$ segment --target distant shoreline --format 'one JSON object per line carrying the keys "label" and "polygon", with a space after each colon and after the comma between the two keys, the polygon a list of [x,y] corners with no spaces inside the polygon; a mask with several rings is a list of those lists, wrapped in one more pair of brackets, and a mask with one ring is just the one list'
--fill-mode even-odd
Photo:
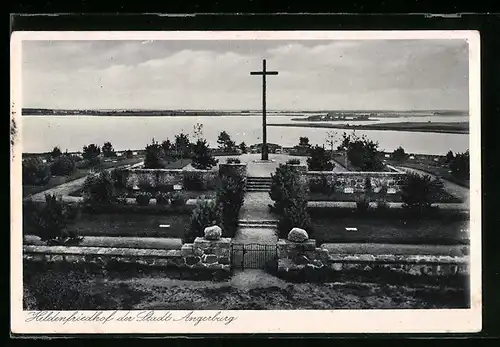
{"label": "distant shoreline", "polygon": [[268,126],[289,127],[320,128],[344,129],[349,130],[371,130],[394,131],[425,132],[436,133],[463,134],[469,134],[469,123],[467,122],[433,123],[415,122],[384,123],[365,125],[328,124],[321,124],[310,122],[311,123],[299,124],[282,123],[280,124],[267,124]]}

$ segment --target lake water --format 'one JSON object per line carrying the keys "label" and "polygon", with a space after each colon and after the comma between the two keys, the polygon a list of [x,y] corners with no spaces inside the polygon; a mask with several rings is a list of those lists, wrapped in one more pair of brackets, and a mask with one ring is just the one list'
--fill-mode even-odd
{"label": "lake water", "polygon": [[[50,151],[54,146],[58,146],[64,151],[81,151],[83,146],[91,143],[102,144],[107,141],[111,142],[116,150],[143,149],[153,138],[160,142],[166,139],[174,140],[176,134],[182,131],[193,137],[193,126],[198,123],[203,124],[203,137],[207,139],[210,145],[216,147],[218,134],[223,130],[227,131],[236,143],[244,141],[247,145],[261,142],[262,130],[261,131],[262,118],[258,116],[249,116],[226,116],[210,117],[206,116],[146,117],[61,116],[23,116],[20,126],[22,139],[23,152],[37,153]],[[381,150],[391,151],[401,146],[409,153],[432,154],[444,154],[450,150],[454,152],[462,152],[469,149],[469,136],[465,134],[448,134],[369,130],[355,132],[360,135],[365,134],[371,139],[379,142]],[[267,134],[268,142],[290,147],[296,145],[300,136],[307,136],[312,144],[325,144],[327,132],[333,129],[286,127],[274,127],[268,127]],[[365,124],[383,122],[401,122],[414,121],[427,122],[430,118],[434,122],[450,122],[467,121],[467,117],[434,117],[382,118],[378,121],[360,121],[355,124]],[[267,123],[294,123],[289,116],[273,116],[268,118]],[[336,128],[339,138],[344,130]],[[335,123],[350,123],[347,121]]]}

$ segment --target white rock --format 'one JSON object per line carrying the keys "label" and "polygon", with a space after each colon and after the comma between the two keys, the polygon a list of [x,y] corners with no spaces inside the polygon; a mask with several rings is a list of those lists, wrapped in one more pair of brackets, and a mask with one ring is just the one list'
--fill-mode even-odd
{"label": "white rock", "polygon": [[307,232],[303,229],[299,228],[294,228],[289,232],[288,236],[288,240],[290,241],[297,242],[303,242],[309,239]]}
{"label": "white rock", "polygon": [[204,229],[204,233],[205,239],[210,240],[218,240],[221,238],[222,234],[222,229],[218,226],[213,226],[207,227]]}

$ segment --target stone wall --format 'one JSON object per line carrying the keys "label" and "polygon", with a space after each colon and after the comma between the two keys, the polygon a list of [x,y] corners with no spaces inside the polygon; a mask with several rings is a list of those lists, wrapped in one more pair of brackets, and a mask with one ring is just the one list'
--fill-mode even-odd
{"label": "stone wall", "polygon": [[327,180],[328,184],[335,185],[337,191],[344,192],[357,193],[364,192],[367,177],[370,179],[372,190],[377,193],[383,188],[385,188],[388,194],[399,192],[401,183],[406,176],[406,174],[402,172],[354,172],[308,171],[306,174],[306,180],[309,185],[314,182],[320,182],[325,179]]}
{"label": "stone wall", "polygon": [[197,269],[221,270],[226,271],[230,271],[230,252],[231,238],[221,238],[217,240],[208,240],[201,237],[197,237],[192,244],[184,244],[181,250],[181,254],[187,267]]}
{"label": "stone wall", "polygon": [[184,178],[186,175],[195,176],[199,176],[201,180],[205,183],[208,188],[215,188],[218,175],[217,171],[211,170],[196,170],[174,169],[126,169],[121,171],[124,183],[127,188],[131,189],[135,187],[142,188],[158,188],[184,184]]}
{"label": "stone wall", "polygon": [[317,248],[315,240],[311,239],[301,242],[297,242],[281,239],[277,243],[278,253],[278,275],[285,278],[297,276],[300,278],[312,273],[317,273],[321,275],[327,275],[355,270],[360,271],[371,271],[377,269],[384,269],[393,272],[419,276],[421,275],[434,276],[469,275],[468,257],[409,255],[382,255],[360,254],[348,255],[332,254],[325,248]]}
{"label": "stone wall", "polygon": [[52,263],[57,262],[79,263],[95,265],[105,268],[113,263],[146,265],[151,267],[201,270],[230,272],[230,238],[222,238],[212,241],[199,237],[191,244],[184,244],[181,249],[170,250],[162,249],[128,248],[106,247],[62,246],[23,245],[23,259],[31,261]]}

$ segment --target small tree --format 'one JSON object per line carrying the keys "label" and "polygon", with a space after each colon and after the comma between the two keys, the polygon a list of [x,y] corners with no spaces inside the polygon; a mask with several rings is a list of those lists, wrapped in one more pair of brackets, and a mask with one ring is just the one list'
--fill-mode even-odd
{"label": "small tree", "polygon": [[126,150],[125,153],[126,158],[133,158],[133,151],[129,149],[130,150]]}
{"label": "small tree", "polygon": [[450,150],[451,151],[448,151],[445,157],[445,162],[447,163],[451,163],[455,158],[455,157],[454,153]]}
{"label": "small tree", "polygon": [[71,156],[69,155],[61,155],[52,163],[51,168],[52,174],[58,176],[68,176],[74,173],[75,169],[75,162]]}
{"label": "small tree", "polygon": [[391,155],[391,158],[396,161],[402,161],[406,159],[407,157],[407,155],[402,147],[401,146],[396,149],[395,149]]}
{"label": "small tree", "polygon": [[87,177],[84,183],[83,190],[83,195],[85,203],[96,204],[109,204],[115,202],[116,198],[115,189],[115,183],[112,177],[110,172],[105,170],[95,174],[91,175]]}
{"label": "small tree", "polygon": [[38,157],[29,157],[22,161],[22,176],[23,184],[41,185],[45,185],[50,181],[51,175],[51,171],[50,166],[45,163]]}
{"label": "small tree", "polygon": [[115,157],[116,155],[116,154],[111,143],[109,142],[105,142],[102,148],[102,153],[104,157]]}
{"label": "small tree", "polygon": [[210,169],[217,164],[218,161],[213,157],[207,144],[206,140],[198,139],[193,148],[193,156],[192,165],[197,169],[201,169],[206,170]]}
{"label": "small tree", "polygon": [[225,152],[227,153],[232,152],[235,150],[236,146],[234,141],[232,141],[230,135],[225,131],[223,131],[219,134],[217,142],[219,144],[219,148]]}
{"label": "small tree", "polygon": [[279,238],[284,238],[286,239],[291,229],[295,227],[303,229],[308,233],[309,237],[312,237],[314,233],[313,227],[307,208],[307,201],[304,190],[300,190],[288,201],[281,214],[278,223],[278,230]]}
{"label": "small tree", "polygon": [[203,138],[203,124],[199,123],[198,123],[194,125],[193,126],[193,132],[194,138],[198,140]]}
{"label": "small tree", "polygon": [[168,139],[164,141],[163,141],[161,145],[166,156],[167,155],[168,155],[172,149],[172,143]]}
{"label": "small tree", "polygon": [[175,140],[175,150],[177,154],[178,157],[183,158],[189,158],[191,155],[191,144],[188,135],[181,132],[180,134],[176,135]]}
{"label": "small tree", "polygon": [[299,140],[299,147],[305,148],[309,148],[311,146],[309,142],[309,138],[307,137],[300,137]]}
{"label": "small tree", "polygon": [[245,143],[246,142],[241,142],[238,146],[242,153],[244,154],[248,152],[248,149]]}
{"label": "small tree", "polygon": [[83,147],[83,151],[82,155],[84,159],[85,159],[92,165],[99,163],[99,155],[101,154],[101,150],[100,147],[94,144],[89,144],[91,145],[85,146]]}
{"label": "small tree", "polygon": [[54,195],[45,194],[45,203],[41,206],[31,202],[26,205],[24,210],[28,215],[27,223],[31,230],[43,241],[45,241],[49,244],[60,244],[77,243],[83,239],[74,233],[67,230],[67,225],[78,218],[81,208],[77,205],[72,205],[64,204],[61,198]]}
{"label": "small tree", "polygon": [[54,147],[51,153],[52,154],[50,154],[53,159],[57,158],[62,155],[62,153],[59,147],[57,146],[55,147]]}
{"label": "small tree", "polygon": [[192,243],[196,237],[204,237],[204,230],[206,227],[219,224],[220,220],[219,215],[219,210],[217,205],[215,201],[211,200],[200,200],[197,204],[191,215],[189,227],[185,231],[183,237],[183,242],[188,243]]}
{"label": "small tree", "polygon": [[330,161],[330,156],[326,152],[324,148],[319,146],[316,146],[310,149],[310,155],[307,160],[308,168],[309,171],[331,171],[335,165]]}
{"label": "small tree", "polygon": [[330,146],[331,151],[331,155],[333,158],[334,147],[337,142],[337,133],[334,131],[328,131],[326,137],[326,144]]}
{"label": "small tree", "polygon": [[152,143],[146,146],[145,150],[146,152],[145,158],[144,165],[146,169],[155,169],[164,168],[165,165],[164,160],[164,151],[162,147],[152,138]]}
{"label": "small tree", "polygon": [[221,220],[224,236],[229,237],[233,237],[237,228],[239,217],[239,213],[244,201],[245,187],[245,182],[242,176],[236,174],[234,175],[225,175],[221,177],[220,184],[217,191],[217,203],[220,207],[221,216]]}
{"label": "small tree", "polygon": [[296,171],[290,167],[280,163],[274,174],[271,174],[271,181],[270,197],[274,202],[274,208],[278,214],[282,212],[287,202],[294,193],[295,192],[301,189],[301,185],[299,181],[299,177]]}
{"label": "small tree", "polygon": [[401,196],[403,203],[403,207],[415,211],[424,211],[430,209],[432,204],[442,189],[442,183],[433,179],[428,175],[423,175],[409,172],[406,175],[401,186]]}
{"label": "small tree", "polygon": [[378,149],[378,143],[370,140],[365,136],[359,138],[353,134],[352,137],[348,136],[343,139],[343,145],[347,145],[347,157],[351,163],[353,165],[364,171],[377,171],[382,170],[383,166]]}

